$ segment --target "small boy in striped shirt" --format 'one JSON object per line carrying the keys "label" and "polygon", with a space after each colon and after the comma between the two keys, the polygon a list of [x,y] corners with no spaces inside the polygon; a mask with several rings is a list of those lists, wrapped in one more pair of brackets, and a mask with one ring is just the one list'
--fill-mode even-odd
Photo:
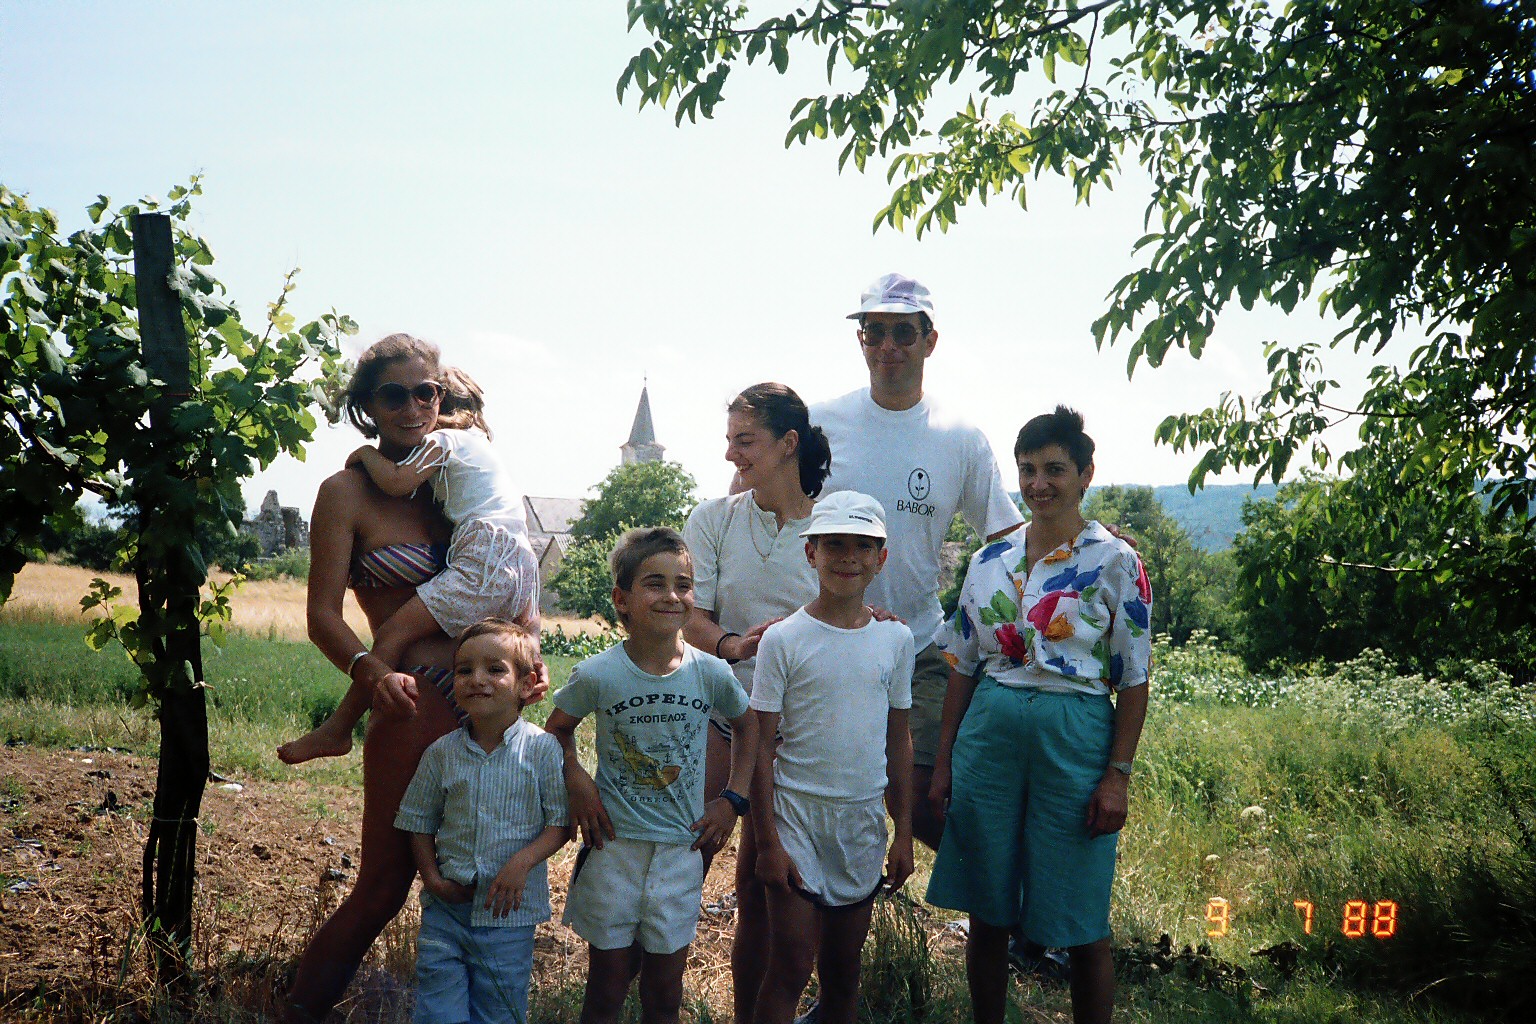
{"label": "small boy in striped shirt", "polygon": [[546,860],[570,838],[562,749],[555,739],[519,716],[538,681],[538,640],[517,623],[488,618],[466,629],[454,651],[454,699],[468,717],[462,728],[438,739],[425,751],[396,816],[395,827],[411,834],[411,848],[423,882],[421,927],[418,939],[416,1020],[421,1024],[459,1024],[470,1021],[526,1022],[535,926],[551,917]]}

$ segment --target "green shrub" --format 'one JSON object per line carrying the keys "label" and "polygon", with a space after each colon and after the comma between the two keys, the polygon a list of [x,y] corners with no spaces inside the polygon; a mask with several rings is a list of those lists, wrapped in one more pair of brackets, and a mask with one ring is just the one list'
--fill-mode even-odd
{"label": "green shrub", "polygon": [[603,651],[622,641],[623,635],[620,631],[611,629],[598,634],[575,632],[568,634],[558,625],[551,629],[543,631],[540,638],[541,651],[546,656],[560,656],[578,659],[590,657]]}
{"label": "green shrub", "polygon": [[244,573],[247,578],[253,580],[268,580],[284,576],[305,582],[308,578],[310,565],[310,555],[307,548],[292,548],[270,558],[251,561],[247,566]]}

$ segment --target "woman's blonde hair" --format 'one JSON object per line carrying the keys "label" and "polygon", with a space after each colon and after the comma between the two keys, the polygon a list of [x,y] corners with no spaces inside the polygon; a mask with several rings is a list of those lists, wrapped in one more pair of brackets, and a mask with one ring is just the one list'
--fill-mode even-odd
{"label": "woman's blonde hair", "polygon": [[438,380],[447,388],[440,405],[437,422],[438,428],[461,429],[476,428],[490,438],[492,433],[484,417],[484,397],[481,388],[469,375],[459,368],[450,366],[443,369]]}

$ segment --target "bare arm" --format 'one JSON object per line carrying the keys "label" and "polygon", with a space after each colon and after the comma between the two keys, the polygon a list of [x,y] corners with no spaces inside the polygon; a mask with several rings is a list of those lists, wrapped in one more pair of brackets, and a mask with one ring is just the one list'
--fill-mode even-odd
{"label": "bare arm", "polygon": [[887,782],[885,797],[886,807],[894,823],[895,830],[886,864],[886,881],[889,891],[894,892],[902,887],[914,868],[912,821],[912,771],[913,755],[909,724],[910,710],[893,708],[889,711],[886,742]]}
{"label": "bare arm", "polygon": [[573,829],[579,828],[584,842],[592,847],[601,849],[606,838],[616,838],[616,833],[604,807],[592,776],[581,765],[577,756],[575,732],[581,720],[556,707],[551,712],[543,728],[561,744],[564,757],[563,773],[568,797],[570,822]]}
{"label": "bare arm", "polygon": [[[1113,767],[1108,767],[1090,800],[1087,812],[1086,826],[1090,835],[1094,837],[1118,832],[1124,825],[1128,811],[1128,776]],[[1123,689],[1116,695],[1114,730],[1109,760],[1130,762],[1134,760],[1148,705],[1148,685],[1143,684]]]}
{"label": "bare arm", "polygon": [[[750,788],[754,773],[757,743],[757,728],[756,713],[749,709],[731,721],[732,734],[730,774],[725,788],[737,793],[743,793],[742,787]],[[707,856],[712,856],[722,848],[734,830],[738,816],[730,803],[722,795],[706,803],[703,817],[690,827],[700,835],[690,848],[703,851]]]}
{"label": "bare arm", "polygon": [[[310,567],[306,594],[306,619],[309,638],[334,666],[343,671],[347,670],[354,655],[367,648],[345,620],[343,609],[356,526],[354,517],[358,502],[351,492],[360,481],[349,481],[344,473],[323,481],[318,492],[311,519]],[[389,667],[380,662],[379,666],[388,671]]]}
{"label": "bare arm", "polygon": [[[371,445],[363,445],[349,455],[346,465],[361,465],[378,488],[386,494],[397,497],[403,497],[411,494],[423,483],[431,479],[440,467],[438,461],[428,456],[414,459],[408,463],[395,463],[382,454],[379,449]],[[438,450],[434,444],[430,450]]]}
{"label": "bare arm", "polygon": [[778,735],[780,713],[756,711],[758,742],[750,794],[752,823],[758,851],[757,876],[764,884],[780,889],[803,886],[803,881],[780,841],[775,820],[773,766],[776,750],[772,738]]}
{"label": "bare arm", "polygon": [[751,628],[745,635],[728,633],[716,622],[716,613],[694,607],[684,628],[684,639],[697,649],[714,654],[729,661],[739,661],[756,655],[764,631],[775,623],[782,621],[781,617],[770,619]]}

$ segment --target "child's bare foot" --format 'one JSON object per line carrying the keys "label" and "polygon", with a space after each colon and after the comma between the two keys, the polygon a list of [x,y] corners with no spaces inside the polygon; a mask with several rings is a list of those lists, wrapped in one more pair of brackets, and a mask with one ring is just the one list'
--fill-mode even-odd
{"label": "child's bare foot", "polygon": [[322,725],[296,740],[280,745],[277,749],[277,755],[282,762],[293,766],[316,758],[345,756],[353,747],[351,731],[335,729]]}

